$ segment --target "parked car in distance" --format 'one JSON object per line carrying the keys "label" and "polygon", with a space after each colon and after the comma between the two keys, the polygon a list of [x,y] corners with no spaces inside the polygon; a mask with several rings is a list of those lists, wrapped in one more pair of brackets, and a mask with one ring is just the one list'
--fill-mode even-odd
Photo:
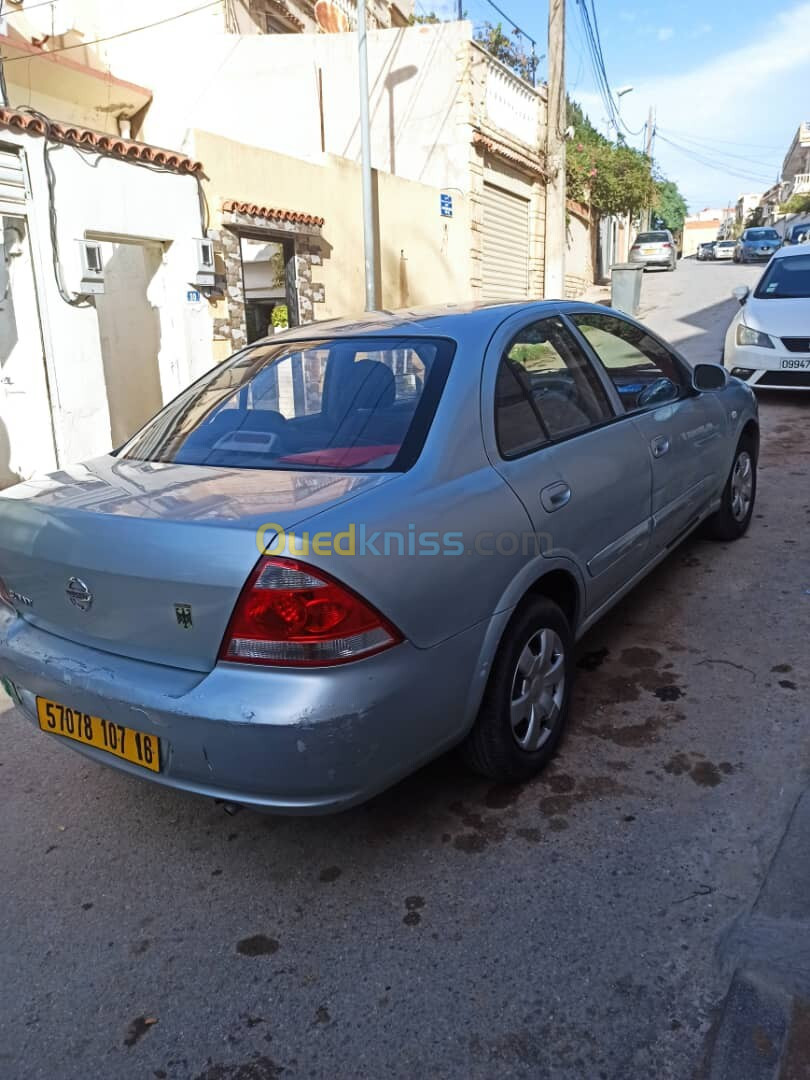
{"label": "parked car in distance", "polygon": [[677,267],[677,249],[672,233],[668,230],[656,230],[638,234],[630,250],[629,261],[643,263],[648,267],[662,267],[673,272]]}
{"label": "parked car in distance", "polygon": [[784,241],[786,245],[805,243],[810,243],[810,221],[789,226],[785,234]]}
{"label": "parked car in distance", "polygon": [[734,262],[745,263],[769,260],[773,254],[782,244],[782,239],[775,228],[757,227],[745,229],[737,243],[734,255]]}
{"label": "parked car in distance", "polygon": [[170,787],[282,813],[321,813],[359,803],[455,745],[474,769],[498,782],[523,782],[544,766],[560,741],[571,701],[576,640],[699,524],[725,542],[745,534],[755,501],[758,425],[755,395],[716,364],[688,365],[674,349],[634,320],[598,305],[558,301],[366,316],[361,323],[313,323],[253,344],[198,379],[116,452],[9,489],[0,495],[0,670],[23,712],[49,737],[96,761]]}
{"label": "parked car in distance", "polygon": [[725,241],[718,241],[715,245],[713,255],[714,260],[731,260],[735,258],[736,241],[730,240]]}
{"label": "parked car in distance", "polygon": [[714,255],[714,251],[717,241],[712,241],[699,244],[696,253],[696,259],[699,261],[704,261],[713,259]]}
{"label": "parked car in distance", "polygon": [[790,390],[810,390],[810,248],[799,245],[782,247],[775,253],[753,292],[746,286],[740,286],[732,292],[741,304],[726,334],[724,350],[724,364],[731,373],[754,387]]}

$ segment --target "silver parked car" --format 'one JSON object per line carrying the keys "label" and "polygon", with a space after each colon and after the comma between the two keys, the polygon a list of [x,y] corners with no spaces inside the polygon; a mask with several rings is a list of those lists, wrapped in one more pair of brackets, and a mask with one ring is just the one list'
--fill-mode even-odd
{"label": "silver parked car", "polygon": [[309,325],[248,347],[189,387],[121,448],[92,461],[20,484],[0,496],[0,672],[17,703],[46,734],[94,760],[174,788],[277,811],[308,813],[338,809],[366,799],[450,747],[459,745],[475,770],[504,783],[526,780],[549,760],[562,735],[571,696],[575,641],[700,523],[726,541],[747,529],[755,501],[758,424],[754,394],[717,365],[688,366],[678,353],[638,323],[606,308],[571,302],[546,302],[367,317],[363,322]]}
{"label": "silver parked car", "polygon": [[648,267],[662,267],[673,272],[677,267],[677,249],[672,233],[668,230],[655,230],[638,234],[630,250],[629,257],[630,262],[644,263]]}

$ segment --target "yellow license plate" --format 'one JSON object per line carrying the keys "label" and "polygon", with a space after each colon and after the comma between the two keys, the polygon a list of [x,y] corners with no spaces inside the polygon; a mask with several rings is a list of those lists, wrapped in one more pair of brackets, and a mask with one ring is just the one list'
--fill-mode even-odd
{"label": "yellow license plate", "polygon": [[38,724],[43,731],[65,737],[86,745],[98,748],[151,771],[160,771],[159,750],[159,740],[155,736],[140,732],[49,700],[37,697]]}
{"label": "yellow license plate", "polygon": [[649,247],[647,248],[642,248],[642,254],[652,254],[656,253],[656,249],[654,248]]}

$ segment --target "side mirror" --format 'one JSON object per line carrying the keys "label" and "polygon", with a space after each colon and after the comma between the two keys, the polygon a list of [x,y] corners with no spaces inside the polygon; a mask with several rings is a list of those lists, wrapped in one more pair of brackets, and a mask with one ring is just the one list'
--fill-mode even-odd
{"label": "side mirror", "polygon": [[732,290],[732,296],[738,301],[740,305],[744,305],[750,293],[750,288],[747,286],[738,286]]}
{"label": "side mirror", "polygon": [[694,366],[693,371],[692,383],[695,390],[702,392],[719,390],[725,387],[727,382],[727,374],[724,367],[717,364],[707,363],[699,363]]}

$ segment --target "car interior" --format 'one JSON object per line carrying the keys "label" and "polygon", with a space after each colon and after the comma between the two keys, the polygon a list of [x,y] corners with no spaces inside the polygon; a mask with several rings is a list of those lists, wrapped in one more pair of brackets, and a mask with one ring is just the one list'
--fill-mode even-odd
{"label": "car interior", "polygon": [[[394,343],[376,349],[373,343],[342,341],[274,353],[263,363],[245,369],[246,378],[235,391],[225,375],[220,389],[215,386],[216,378],[197,397],[196,415],[190,423],[188,409],[184,412],[181,430],[167,418],[162,446],[153,444],[149,458],[187,464],[263,468],[296,468],[385,470],[392,467],[404,443],[423,398],[424,383],[430,376],[437,351],[436,342],[421,341],[404,344]],[[126,456],[139,456],[138,438],[126,451]]]}

